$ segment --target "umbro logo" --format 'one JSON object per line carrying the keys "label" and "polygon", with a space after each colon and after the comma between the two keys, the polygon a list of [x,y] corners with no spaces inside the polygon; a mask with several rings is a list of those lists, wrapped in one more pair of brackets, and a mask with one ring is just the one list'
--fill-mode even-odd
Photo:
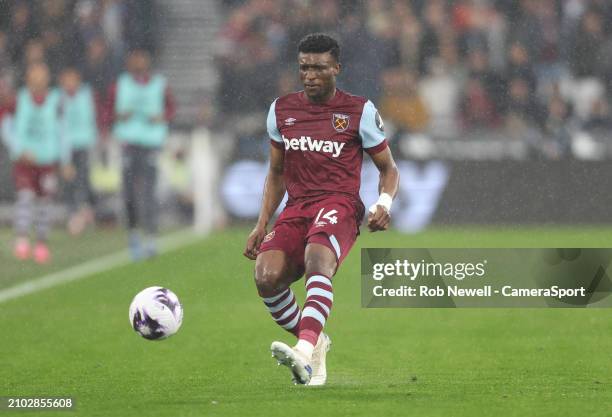
{"label": "umbro logo", "polygon": [[284,125],[289,126],[293,126],[297,120],[297,119],[290,117],[291,118],[287,118],[284,122]]}

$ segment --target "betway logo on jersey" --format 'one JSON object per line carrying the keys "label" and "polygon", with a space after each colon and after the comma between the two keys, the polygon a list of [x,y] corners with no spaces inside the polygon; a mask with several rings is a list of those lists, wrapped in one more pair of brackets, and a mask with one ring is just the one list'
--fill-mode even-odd
{"label": "betway logo on jersey", "polygon": [[309,136],[302,136],[299,138],[294,138],[288,139],[283,134],[282,138],[285,144],[285,149],[319,152],[328,153],[332,154],[331,156],[335,158],[339,156],[345,144],[329,140],[321,140],[313,139]]}

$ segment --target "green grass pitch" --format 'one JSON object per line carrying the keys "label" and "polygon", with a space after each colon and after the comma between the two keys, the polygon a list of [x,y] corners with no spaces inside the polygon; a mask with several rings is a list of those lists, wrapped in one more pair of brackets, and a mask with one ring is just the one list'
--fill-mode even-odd
{"label": "green grass pitch", "polygon": [[[0,415],[83,416],[361,416],[590,416],[612,416],[612,313],[606,309],[411,309],[373,310],[360,308],[359,247],[609,247],[612,243],[611,228],[525,228],[521,229],[439,228],[409,237],[392,232],[363,235],[334,280],[335,302],[327,329],[334,343],[328,358],[328,386],[316,388],[292,386],[287,369],[277,367],[268,350],[271,341],[292,339],[273,324],[256,294],[252,278],[253,263],[241,257],[247,230],[230,230],[151,261],[129,265],[0,304],[0,396],[73,396],[77,403],[76,411],[12,413],[0,410]],[[177,335],[159,343],[137,337],[128,323],[128,306],[135,293],[150,285],[164,285],[178,293],[185,310],[183,327]],[[299,283],[298,297],[303,300],[303,283]]]}

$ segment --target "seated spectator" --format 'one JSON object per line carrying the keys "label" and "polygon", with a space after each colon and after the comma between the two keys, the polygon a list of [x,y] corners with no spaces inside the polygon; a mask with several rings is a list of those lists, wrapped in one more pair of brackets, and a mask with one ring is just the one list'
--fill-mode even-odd
{"label": "seated spectator", "polygon": [[528,80],[520,77],[515,77],[510,80],[508,87],[508,100],[506,114],[506,126],[509,127],[509,125],[516,126],[516,123],[524,125],[534,129],[542,126],[544,118],[543,115],[543,110],[539,104],[535,99],[533,90],[531,90]]}
{"label": "seated spectator", "polygon": [[515,41],[510,44],[508,51],[508,61],[506,71],[506,82],[513,78],[520,78],[526,81],[531,90],[535,91],[536,85],[536,79],[528,49],[522,42]]}
{"label": "seated spectator", "polygon": [[446,138],[455,136],[457,129],[457,117],[460,88],[458,81],[450,72],[445,63],[441,58],[431,60],[430,65],[429,75],[422,80],[419,91],[429,111],[431,118],[429,131],[434,136]]}
{"label": "seated spectator", "polygon": [[496,108],[496,104],[494,98],[485,87],[483,80],[476,76],[471,75],[468,80],[464,90],[460,105],[461,111],[461,117],[463,128],[467,130],[473,130],[487,128],[493,128],[498,126],[500,121],[499,115]]}
{"label": "seated spectator", "polygon": [[416,74],[399,68],[395,68],[386,72],[383,77],[384,91],[379,106],[381,114],[384,116],[385,120],[390,122],[401,132],[422,132],[428,127],[429,119],[429,113],[423,100],[419,94]]}
{"label": "seated spectator", "polygon": [[593,8],[586,11],[580,20],[580,24],[571,42],[569,62],[572,73],[577,79],[595,77],[601,75],[604,59],[602,54],[606,39],[606,35],[603,24],[603,17],[598,9]]}
{"label": "seated spectator", "polygon": [[546,139],[543,149],[546,156],[553,159],[558,159],[568,154],[571,143],[570,119],[571,117],[571,109],[569,105],[561,96],[558,92],[551,96],[548,103],[546,119],[543,128],[543,132]]}
{"label": "seated spectator", "polygon": [[497,113],[503,112],[503,103],[505,92],[505,85],[503,77],[501,76],[491,68],[488,55],[485,49],[481,48],[475,48],[470,50],[467,56],[467,67],[468,75],[471,79],[476,78],[480,81],[488,97],[490,97]]}

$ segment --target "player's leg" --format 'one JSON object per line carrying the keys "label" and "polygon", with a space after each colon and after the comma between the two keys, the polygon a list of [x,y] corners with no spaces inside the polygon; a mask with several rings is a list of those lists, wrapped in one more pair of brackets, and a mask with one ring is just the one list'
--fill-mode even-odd
{"label": "player's leg", "polygon": [[306,252],[306,281],[307,297],[304,306],[306,314],[300,324],[300,334],[298,344],[296,348],[310,352],[310,347],[314,345],[310,358],[310,364],[312,368],[311,378],[308,384],[312,386],[324,385],[327,379],[326,362],[326,357],[331,345],[331,340],[327,334],[323,333],[323,329],[332,308],[333,298],[332,277],[336,272],[338,265],[337,255],[325,243],[330,242],[327,234],[321,233],[310,237]]}
{"label": "player's leg", "polygon": [[320,334],[329,316],[333,302],[332,278],[337,268],[337,260],[335,252],[320,242],[328,236],[322,233],[310,237],[305,253],[306,298],[300,323],[299,339],[296,348],[306,355],[310,359],[319,339]]}
{"label": "player's leg", "polygon": [[257,258],[255,272],[255,281],[259,295],[273,319],[280,327],[293,334],[298,337],[298,325],[300,320],[301,314],[300,308],[292,291],[289,286],[299,275],[298,267],[283,250],[269,250],[261,252]]}
{"label": "player's leg", "polygon": [[37,241],[34,250],[34,260],[38,263],[42,264],[47,263],[51,260],[51,253],[48,244],[49,236],[51,225],[51,209],[53,196],[56,194],[58,186],[58,180],[55,167],[39,167],[37,170],[37,179],[36,190],[37,194],[36,209],[36,233]]}
{"label": "player's leg", "polygon": [[[330,311],[333,298],[331,283],[331,278],[337,267],[336,255],[327,247],[318,243],[309,243],[306,247],[304,258],[307,281],[307,295],[299,325],[298,341],[294,349],[281,342],[273,342],[271,348],[273,356],[282,364],[290,368],[293,374],[294,383],[309,384],[313,373],[312,361],[315,348],[325,322]],[[323,373],[325,366],[323,360]],[[329,340],[324,336],[324,341]]]}
{"label": "player's leg", "polygon": [[49,195],[42,195],[37,198],[36,207],[36,244],[34,248],[34,260],[38,263],[43,264],[48,263],[51,259],[51,253],[48,245],[48,241],[51,223],[51,206],[52,200]]}
{"label": "player's leg", "polygon": [[155,241],[158,229],[158,202],[156,197],[157,179],[158,175],[157,168],[157,158],[158,154],[156,149],[142,149],[142,157],[140,166],[141,174],[142,197],[140,207],[140,216],[145,234],[144,243],[144,256],[147,258],[157,255],[156,241]]}
{"label": "player's leg", "polygon": [[295,347],[291,348],[279,342],[273,344],[279,355],[288,358],[283,363],[290,364],[294,376],[298,374],[297,382],[312,385],[323,385],[326,381],[326,355],[332,341],[322,331],[331,311],[333,299],[332,277],[350,250],[356,239],[358,218],[352,205],[340,197],[331,197],[311,207],[312,222],[307,235],[307,245],[304,253],[307,296],[302,313],[299,328],[299,340]]}
{"label": "player's leg", "polygon": [[90,150],[83,150],[82,152],[83,158],[81,162],[81,169],[83,178],[85,193],[85,205],[84,216],[86,225],[95,223],[95,210],[97,199],[93,187],[91,183],[90,174],[91,170],[90,157]]}
{"label": "player's leg", "polygon": [[31,254],[31,248],[29,238],[30,229],[33,221],[33,214],[35,198],[35,193],[31,169],[17,161],[13,168],[14,182],[15,180],[16,196],[14,211],[13,224],[15,236],[14,255],[17,259],[24,260],[29,258]]}
{"label": "player's leg", "polygon": [[138,261],[142,256],[142,252],[140,238],[138,231],[138,213],[137,206],[138,202],[137,185],[138,180],[137,176],[138,172],[137,167],[138,163],[138,159],[135,153],[135,148],[131,146],[127,146],[123,148],[122,163],[122,182],[123,194],[129,238],[129,248],[133,259]]}
{"label": "player's leg", "polygon": [[78,164],[76,158],[76,151],[71,151],[71,164],[75,169],[75,175],[71,178],[64,178],[63,187],[63,192],[66,201],[68,212],[68,217],[67,228],[70,234],[78,234],[79,225],[78,220],[76,215],[78,211],[79,204],[78,199]]}
{"label": "player's leg", "polygon": [[78,150],[72,152],[72,161],[75,171],[75,175],[73,179],[69,184],[70,204],[70,208],[71,216],[68,224],[68,228],[71,234],[76,235],[82,233],[86,226],[93,221],[93,214],[91,210],[92,202],[91,204],[92,193],[89,178],[88,150]]}

